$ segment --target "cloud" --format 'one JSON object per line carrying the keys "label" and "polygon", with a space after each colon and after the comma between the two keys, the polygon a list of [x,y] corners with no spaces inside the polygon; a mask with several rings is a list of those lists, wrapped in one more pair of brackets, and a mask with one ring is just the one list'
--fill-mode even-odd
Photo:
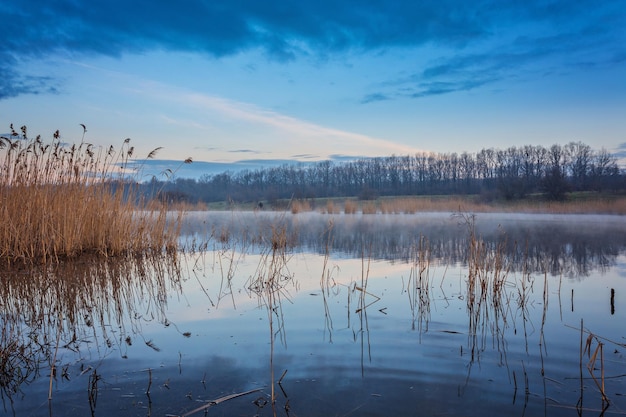
{"label": "cloud", "polygon": [[310,159],[315,160],[320,159],[320,155],[312,154],[295,154],[297,155],[292,155],[291,158],[296,159]]}
{"label": "cloud", "polygon": [[[0,100],[15,97],[26,94],[59,94],[60,81],[48,76],[42,76],[24,75],[15,70],[15,66],[8,62],[0,62]],[[0,53],[0,60],[4,55]]]}
{"label": "cloud", "polygon": [[[192,93],[178,95],[176,99],[182,103],[218,113],[228,117],[246,122],[269,127],[281,132],[303,139],[313,140],[318,144],[329,140],[340,141],[353,144],[353,146],[366,147],[372,149],[385,149],[390,152],[409,153],[416,151],[412,147],[400,145],[386,140],[372,137],[365,135],[328,127],[285,115],[250,104],[208,95]],[[172,93],[167,93],[167,97],[170,101],[176,96]]]}
{"label": "cloud", "polygon": [[107,0],[95,0],[87,3],[65,0],[50,2],[46,0],[32,0],[28,2],[9,0],[0,10],[5,36],[9,35],[1,49],[14,53],[36,55],[60,49],[113,56],[156,49],[199,52],[217,56],[230,55],[250,48],[261,48],[279,60],[304,52],[339,51],[355,48],[375,48],[393,45],[413,45],[433,41],[451,44],[458,44],[484,34],[484,20],[471,13],[463,3],[455,0],[443,0],[433,3],[390,0],[386,2],[372,1],[354,1],[302,0],[297,2],[244,0],[235,0],[227,2],[187,2],[183,5],[170,2]]}
{"label": "cloud", "polygon": [[234,153],[249,153],[258,154],[261,152],[249,149],[237,149],[235,150],[230,150],[227,152]]}
{"label": "cloud", "polygon": [[494,81],[494,79],[483,79],[481,80],[478,79],[474,80],[463,80],[452,82],[441,82],[421,83],[415,92],[410,94],[410,97],[415,98],[419,98],[428,96],[439,95],[460,91],[468,91]]}
{"label": "cloud", "polygon": [[354,156],[338,154],[331,154],[333,155],[329,155],[330,161],[331,160],[335,162],[347,162],[364,159],[369,159],[372,157],[364,156]]}
{"label": "cloud", "polygon": [[374,102],[385,101],[390,99],[390,97],[385,94],[381,93],[373,93],[371,94],[367,94],[361,101],[361,103],[365,104]]}
{"label": "cloud", "polygon": [[[620,0],[598,2],[590,0],[566,1],[487,1],[442,0],[434,2],[400,0],[334,1],[329,0],[267,1],[250,0],[174,2],[141,0],[96,0],[85,2],[70,0],[6,0],[0,8],[0,20],[3,24],[0,40],[0,99],[28,94],[59,91],[58,81],[44,74],[25,76],[15,64],[16,58],[39,58],[61,54],[116,57],[158,50],[195,53],[218,58],[252,50],[262,50],[271,60],[290,61],[301,57],[317,59],[345,52],[383,51],[390,48],[437,47],[460,53],[487,40],[507,38],[510,29],[523,32],[542,49],[553,53],[576,54],[591,41],[599,39],[624,52],[625,8]],[[490,49],[490,55],[467,54],[425,69],[424,77],[445,77],[465,68],[488,66],[489,61],[507,66],[503,55]],[[569,34],[571,38],[567,44],[539,45],[536,33],[544,31]],[[362,102],[380,101],[391,96],[381,92],[367,95]],[[507,40],[501,47],[508,49],[515,46],[515,41]],[[531,59],[533,51],[516,57]],[[425,88],[425,93],[432,91],[441,95],[441,90]],[[476,65],[482,57],[485,65]]]}
{"label": "cloud", "polygon": [[614,151],[610,153],[614,156],[624,164],[626,164],[626,142],[619,144],[615,151]]}
{"label": "cloud", "polygon": [[[467,91],[503,80],[515,78],[521,80],[553,73],[561,74],[577,70],[589,70],[595,68],[621,64],[626,61],[626,46],[614,40],[614,36],[611,32],[595,28],[594,24],[583,23],[556,34],[522,34],[504,42],[481,48],[476,52],[452,53],[433,60],[426,67],[407,76],[386,82],[379,91],[366,95],[361,102],[365,103],[402,97],[419,98],[462,91]],[[591,32],[595,36],[586,36]]]}

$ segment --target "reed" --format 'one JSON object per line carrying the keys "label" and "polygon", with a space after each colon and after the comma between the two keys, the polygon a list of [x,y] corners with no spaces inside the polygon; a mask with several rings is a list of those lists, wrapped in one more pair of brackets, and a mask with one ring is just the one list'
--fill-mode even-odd
{"label": "reed", "polygon": [[340,212],[340,208],[332,201],[334,200],[327,200],[325,207],[323,211],[326,214],[336,214]]}
{"label": "reed", "polygon": [[347,214],[354,214],[357,212],[358,208],[358,203],[353,200],[346,200],[344,204],[344,213]]}
{"label": "reed", "polygon": [[291,211],[293,214],[297,214],[301,212],[311,211],[312,209],[311,205],[308,201],[304,200],[293,200],[291,203]]}
{"label": "reed", "polygon": [[[118,151],[112,145],[106,149],[97,147],[84,141],[84,133],[80,143],[69,146],[63,143],[58,131],[54,133],[52,141],[46,144],[39,136],[29,140],[25,125],[18,134],[11,124],[11,137],[0,137],[0,198],[1,204],[0,237],[0,262],[6,265],[18,263],[46,263],[93,253],[106,256],[176,248],[181,217],[171,219],[164,204],[146,201],[138,192],[136,180],[127,176],[127,163],[134,155],[134,148],[127,138]],[[155,149],[146,158],[152,158],[159,149]]]}
{"label": "reed", "polygon": [[408,295],[412,314],[412,330],[418,329],[421,334],[427,332],[430,319],[431,297],[430,291],[431,285],[431,270],[430,266],[431,258],[431,253],[430,244],[424,236],[420,236],[419,239],[413,247],[411,254],[411,260],[412,264],[406,290]]}
{"label": "reed", "polygon": [[[592,379],[596,385],[601,395],[602,401],[602,406],[603,412],[610,405],[610,401],[606,394],[605,385],[605,375],[604,344],[598,337],[591,333],[590,332],[585,345],[584,353],[587,353],[589,360],[587,364],[587,368]],[[598,366],[598,353],[600,354],[599,359],[600,373],[599,378],[595,372]],[[592,347],[594,340],[596,343],[596,348],[592,351]]]}
{"label": "reed", "polygon": [[506,257],[504,248],[507,241],[503,240],[492,246],[475,233],[475,215],[460,213],[455,215],[467,228],[468,236],[467,271],[466,290],[465,296],[469,321],[468,331],[470,352],[472,362],[477,359],[487,343],[487,332],[491,332],[498,345],[498,349],[502,349],[503,357],[506,361],[503,329],[507,327],[509,307],[511,296],[507,291],[508,277],[512,262]]}
{"label": "reed", "polygon": [[268,319],[270,343],[270,385],[271,391],[270,402],[275,415],[277,398],[276,383],[280,384],[286,372],[285,370],[277,383],[275,377],[274,355],[275,347],[276,338],[286,347],[285,318],[283,312],[283,300],[290,300],[291,296],[287,286],[294,285],[294,275],[289,269],[288,263],[291,257],[290,252],[292,235],[288,230],[286,223],[282,217],[270,225],[271,236],[261,239],[261,256],[254,276],[250,277],[247,283],[247,289],[258,297],[259,307],[265,307]]}

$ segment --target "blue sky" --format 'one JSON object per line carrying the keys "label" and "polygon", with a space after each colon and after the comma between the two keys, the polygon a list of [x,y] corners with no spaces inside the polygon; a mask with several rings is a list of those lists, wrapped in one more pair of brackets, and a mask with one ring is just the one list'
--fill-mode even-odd
{"label": "blue sky", "polygon": [[419,151],[458,152],[532,144],[547,145],[580,141],[616,154],[626,153],[626,1],[540,1],[294,0],[166,1],[144,0],[4,0],[0,6],[0,132],[8,131],[9,124],[28,125],[30,133],[50,137],[57,128],[68,142],[79,141],[82,134],[81,122],[88,126],[87,140],[102,145],[119,144],[129,136],[141,156],[162,145],[158,158],[226,163],[246,161],[256,164],[278,160],[307,161],[366,156],[404,155]]}

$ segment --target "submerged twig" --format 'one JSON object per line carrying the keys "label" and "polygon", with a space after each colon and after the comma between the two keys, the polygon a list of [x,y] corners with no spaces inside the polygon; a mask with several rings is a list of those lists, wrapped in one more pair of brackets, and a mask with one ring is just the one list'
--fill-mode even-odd
{"label": "submerged twig", "polygon": [[263,390],[261,388],[251,390],[247,391],[233,394],[218,398],[217,399],[208,401],[207,404],[204,405],[188,412],[177,417],[185,417],[207,409],[211,407],[232,399],[247,395],[256,392]]}

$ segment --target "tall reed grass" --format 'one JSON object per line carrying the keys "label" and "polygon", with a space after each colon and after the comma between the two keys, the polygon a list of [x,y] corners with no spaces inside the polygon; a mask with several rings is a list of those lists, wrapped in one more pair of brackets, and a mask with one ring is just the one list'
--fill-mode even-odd
{"label": "tall reed grass", "polygon": [[[88,253],[108,256],[176,248],[181,218],[169,219],[165,205],[145,201],[137,191],[136,180],[127,175],[127,163],[134,155],[134,148],[127,138],[118,151],[112,145],[105,149],[85,142],[83,137],[79,144],[68,145],[63,142],[58,131],[54,133],[52,141],[46,144],[39,135],[35,139],[28,138],[25,125],[18,134],[11,125],[11,137],[0,137],[0,264],[47,262],[76,257]],[[151,159],[157,153],[158,147],[146,157]]]}

